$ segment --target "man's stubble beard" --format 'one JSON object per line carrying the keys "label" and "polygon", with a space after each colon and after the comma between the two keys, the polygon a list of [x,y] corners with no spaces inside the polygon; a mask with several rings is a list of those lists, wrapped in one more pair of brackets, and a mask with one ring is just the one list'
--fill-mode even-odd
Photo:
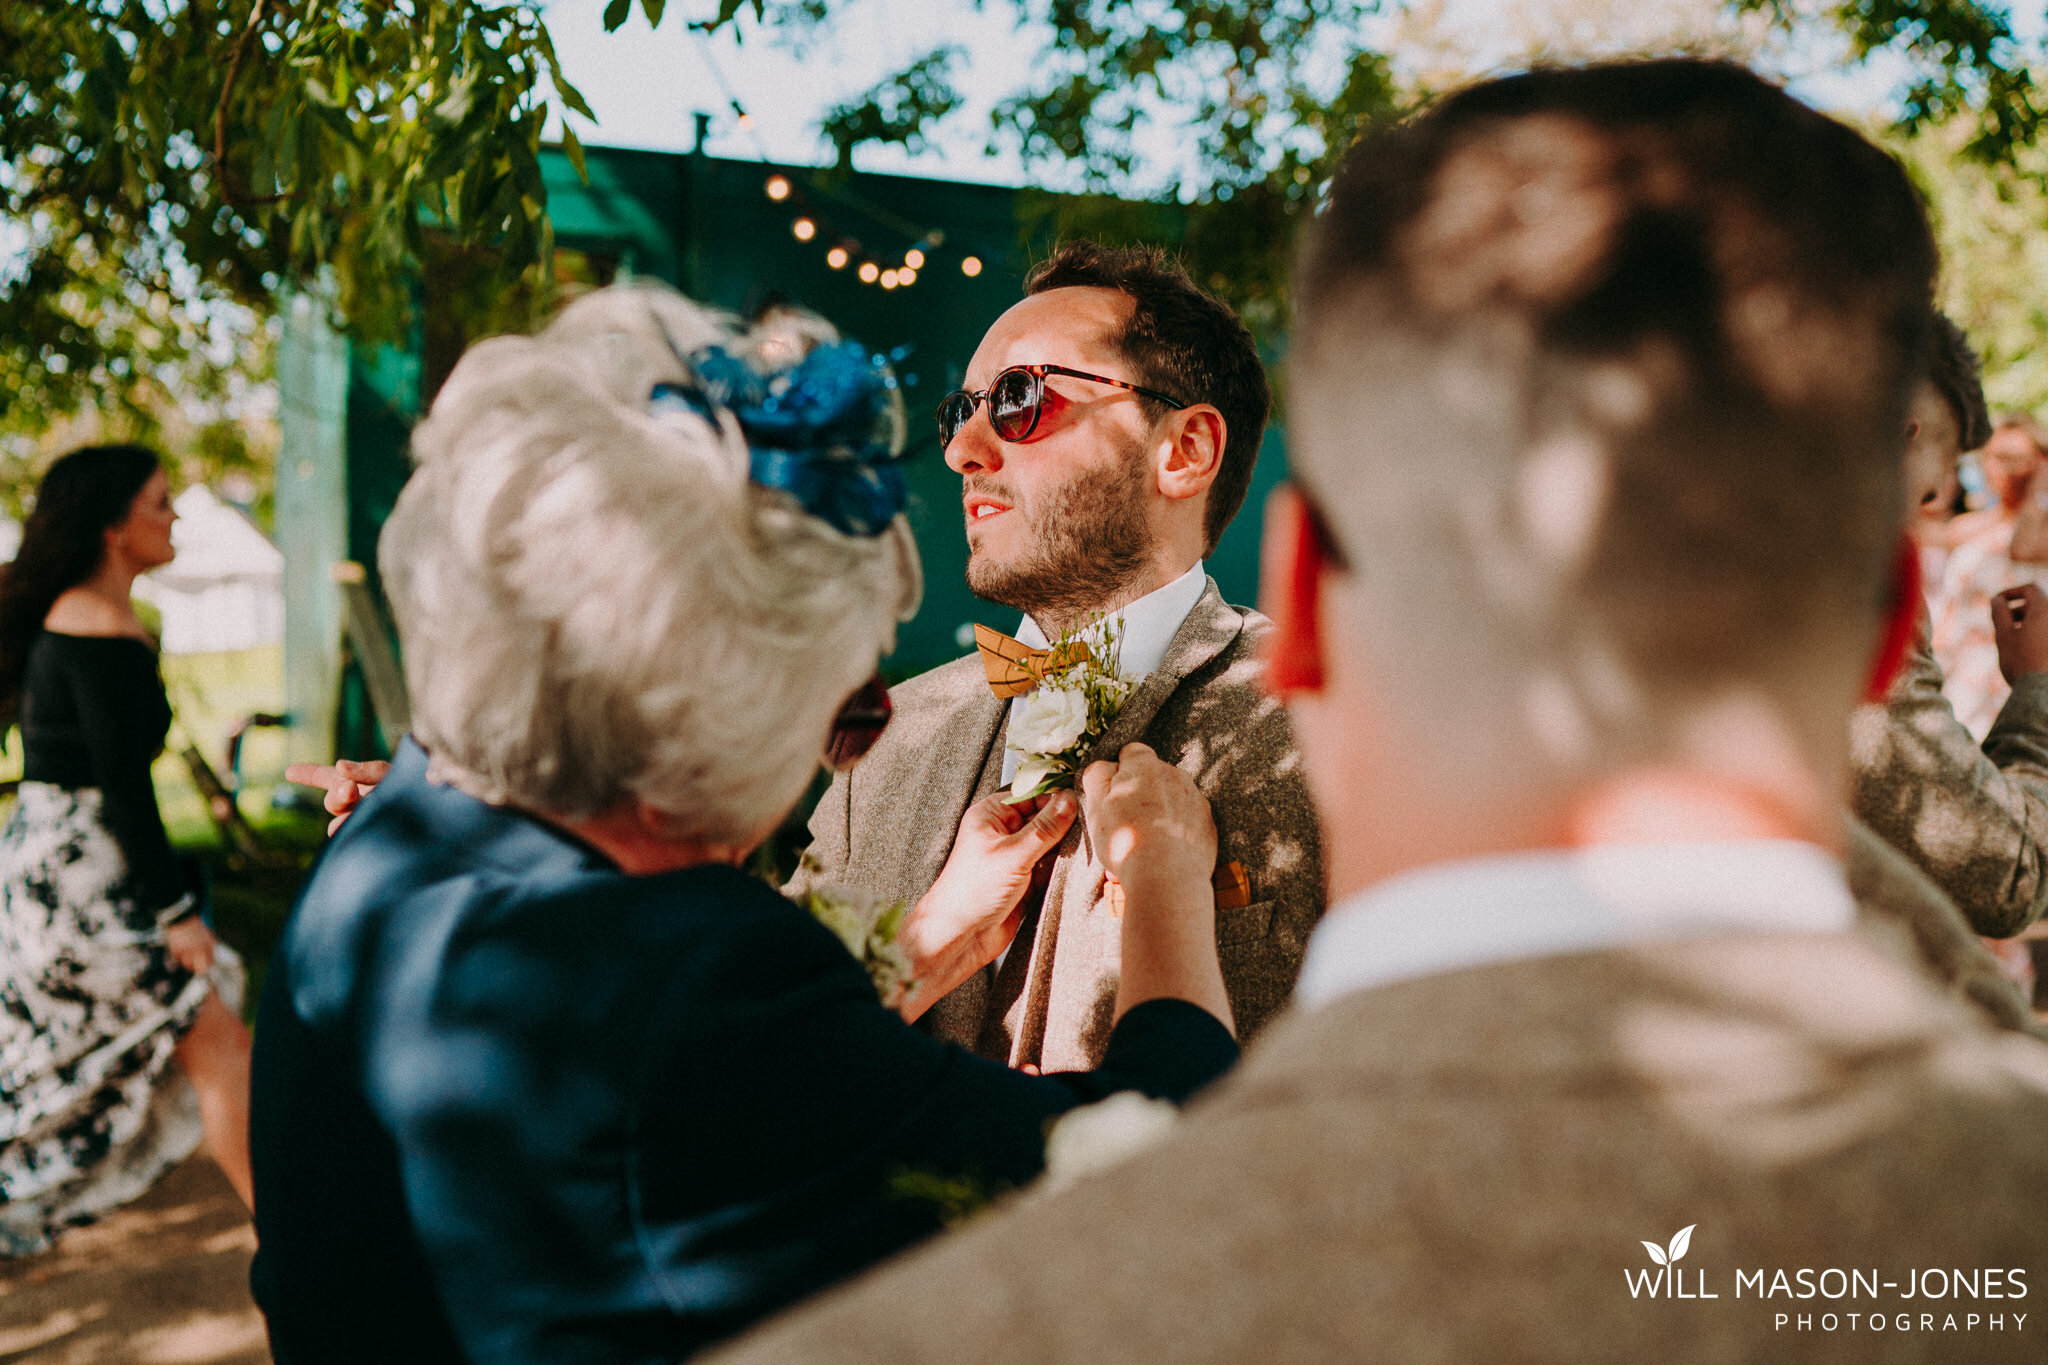
{"label": "man's stubble beard", "polygon": [[1154,549],[1143,496],[1151,474],[1149,462],[1136,450],[1102,468],[1079,475],[1054,489],[1042,504],[1029,509],[1027,523],[1031,547],[1013,564],[997,564],[971,549],[966,574],[969,589],[979,597],[1028,613],[1044,628],[1121,602],[1122,593],[1142,576]]}

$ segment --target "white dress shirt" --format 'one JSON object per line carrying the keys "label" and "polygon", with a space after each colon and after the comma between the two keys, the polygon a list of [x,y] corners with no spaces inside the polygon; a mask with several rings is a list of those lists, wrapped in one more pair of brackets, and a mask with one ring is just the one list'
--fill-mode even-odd
{"label": "white dress shirt", "polygon": [[[1171,582],[1134,601],[1107,618],[1121,626],[1117,673],[1121,679],[1136,681],[1161,667],[1174,636],[1201,598],[1206,586],[1205,564],[1198,560],[1189,570]],[[1036,649],[1049,648],[1050,640],[1029,615],[1024,617],[1014,636],[1020,643]],[[1003,759],[1002,784],[1007,787],[1014,778],[1020,754],[1006,747]],[[1016,723],[1027,694],[1010,699],[1009,723]]]}
{"label": "white dress shirt", "polygon": [[1856,909],[1839,860],[1815,844],[1788,840],[1732,840],[1689,843],[1614,844],[1483,857],[1436,865],[1392,877],[1333,906],[1311,938],[1294,1001],[1303,1009],[1315,1009],[1351,992],[1460,969],[1604,949],[1662,939],[1744,932],[1831,933],[1850,929]]}

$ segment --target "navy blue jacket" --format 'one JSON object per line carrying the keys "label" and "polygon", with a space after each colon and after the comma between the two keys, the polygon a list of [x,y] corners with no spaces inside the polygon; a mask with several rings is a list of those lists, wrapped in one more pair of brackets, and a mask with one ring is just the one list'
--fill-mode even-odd
{"label": "navy blue jacket", "polygon": [[1122,1020],[1098,1072],[1037,1078],[924,1037],[880,1006],[864,972],[833,935],[766,885],[725,866],[634,878],[560,829],[425,781],[426,756],[408,741],[391,772],[326,849],[295,909],[265,984],[256,1036],[252,1136],[260,1249],[251,1279],[280,1365],[376,1362],[670,1362],[889,1255],[939,1227],[940,1204],[905,1188],[961,1180],[984,1192],[1024,1183],[1042,1167],[1045,1123],[1067,1108],[1122,1088],[1182,1099],[1234,1062],[1237,1050],[1218,1021],[1185,1001],[1149,1002]]}

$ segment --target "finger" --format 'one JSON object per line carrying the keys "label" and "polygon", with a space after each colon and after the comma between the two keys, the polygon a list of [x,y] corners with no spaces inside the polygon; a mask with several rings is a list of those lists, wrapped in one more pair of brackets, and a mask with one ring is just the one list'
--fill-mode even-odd
{"label": "finger", "polygon": [[341,828],[348,818],[348,814],[344,813],[332,819],[327,828],[327,833],[330,838]]}
{"label": "finger", "polygon": [[366,786],[374,786],[388,776],[390,763],[378,760],[361,761],[347,760],[338,760],[335,767],[342,777]]}
{"label": "finger", "polygon": [[999,792],[983,799],[991,823],[1004,835],[1014,835],[1025,827],[1044,803],[1044,796],[1037,797],[1021,802],[1010,802],[1005,793]]}
{"label": "finger", "polygon": [[1141,742],[1132,742],[1124,746],[1119,755],[1120,762],[1127,762],[1148,760],[1159,761],[1155,750]]}
{"label": "finger", "polygon": [[330,790],[341,778],[338,768],[333,765],[296,763],[288,765],[285,771],[286,779],[295,784]]}
{"label": "finger", "polygon": [[2010,632],[2016,624],[2014,604],[2006,595],[2002,594],[1993,598],[1991,602],[1991,613],[1995,633],[2002,634]]}
{"label": "finger", "polygon": [[1080,789],[1087,803],[1092,806],[1100,802],[1105,796],[1118,771],[1118,764],[1105,760],[1098,760],[1087,767],[1081,774]]}
{"label": "finger", "polygon": [[1037,813],[1011,837],[1014,845],[1035,861],[1038,856],[1058,843],[1068,831],[1078,813],[1078,803],[1071,792],[1059,791],[1051,794]]}
{"label": "finger", "polygon": [[329,789],[323,804],[330,814],[342,815],[352,810],[359,801],[360,793],[354,782],[344,780]]}

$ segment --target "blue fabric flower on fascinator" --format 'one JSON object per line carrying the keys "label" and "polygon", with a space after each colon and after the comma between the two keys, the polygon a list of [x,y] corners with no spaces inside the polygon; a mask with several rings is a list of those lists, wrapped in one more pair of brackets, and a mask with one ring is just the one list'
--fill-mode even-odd
{"label": "blue fabric flower on fascinator", "polygon": [[697,390],[666,383],[655,386],[649,405],[656,411],[681,406],[715,422],[714,411],[723,408],[735,417],[750,451],[750,476],[755,483],[791,494],[805,509],[847,535],[878,536],[907,505],[907,486],[899,466],[903,426],[896,378],[885,357],[871,355],[855,342],[815,346],[798,364],[763,377],[744,360],[717,346],[702,347],[687,358],[699,381]]}

